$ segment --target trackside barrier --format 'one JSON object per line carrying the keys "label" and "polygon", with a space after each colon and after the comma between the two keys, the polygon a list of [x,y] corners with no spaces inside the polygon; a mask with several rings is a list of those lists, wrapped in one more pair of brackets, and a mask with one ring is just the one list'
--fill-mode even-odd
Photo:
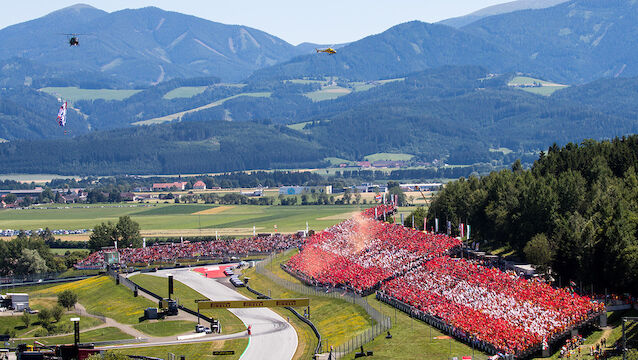
{"label": "trackside barrier", "polygon": [[78,281],[96,276],[97,275],[88,275],[84,276],[54,279],[46,280],[29,281],[17,283],[12,283],[0,284],[0,289],[8,289],[16,287],[25,286],[39,285],[48,284],[61,283]]}
{"label": "trackside barrier", "polygon": [[[375,321],[375,325],[364,332],[352,338],[335,348],[324,340],[320,345],[324,347],[317,352],[328,352],[332,351],[333,359],[339,359],[350,353],[355,351],[362,346],[372,341],[376,337],[388,331],[392,326],[391,318],[380,312],[368,303],[366,298],[360,296],[353,292],[344,289],[328,288],[317,288],[296,283],[283,279],[277,276],[270,270],[268,266],[272,266],[273,254],[256,264],[256,271],[265,276],[275,283],[292,291],[305,295],[330,298],[353,303],[362,307],[371,318]],[[283,253],[287,253],[293,250],[288,250]]]}
{"label": "trackside barrier", "polygon": [[[119,277],[120,283],[128,288],[133,291],[137,290],[145,293],[153,297],[158,300],[164,299],[162,296],[158,295],[153,292],[138,285],[134,282],[126,277],[122,276],[119,274],[112,272],[108,274],[114,277]],[[178,303],[178,309],[183,311],[194,316],[198,317],[204,321],[211,323],[213,319],[206,316],[182,305]]]}

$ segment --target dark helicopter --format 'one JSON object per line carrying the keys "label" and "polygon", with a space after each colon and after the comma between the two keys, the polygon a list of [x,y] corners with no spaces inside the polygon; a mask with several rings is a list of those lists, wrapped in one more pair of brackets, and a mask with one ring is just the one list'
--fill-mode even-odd
{"label": "dark helicopter", "polygon": [[69,46],[73,47],[74,46],[79,46],[79,35],[88,35],[86,34],[70,33],[72,34],[63,34],[65,35],[69,38],[68,39]]}

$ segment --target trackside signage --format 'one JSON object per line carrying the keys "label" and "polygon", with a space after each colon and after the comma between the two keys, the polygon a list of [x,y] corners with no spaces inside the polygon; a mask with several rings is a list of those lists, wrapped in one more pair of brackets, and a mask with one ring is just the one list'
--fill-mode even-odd
{"label": "trackside signage", "polygon": [[304,307],[309,306],[309,298],[300,298],[298,299],[277,299],[257,300],[235,301],[218,301],[200,300],[196,301],[199,309],[209,309],[232,308],[260,308],[267,307],[265,308],[278,307]]}

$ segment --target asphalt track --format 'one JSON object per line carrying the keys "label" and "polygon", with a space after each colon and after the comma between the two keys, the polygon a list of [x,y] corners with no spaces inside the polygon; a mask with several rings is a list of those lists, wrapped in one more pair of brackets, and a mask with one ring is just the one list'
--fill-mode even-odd
{"label": "asphalt track", "polygon": [[[248,346],[239,360],[285,360],[292,359],[298,345],[296,331],[286,320],[272,310],[265,308],[254,308],[250,309],[228,309],[234,314],[247,326],[251,326],[251,334]],[[218,282],[228,280],[207,278],[200,274],[187,269],[172,269],[149,274],[164,277],[168,274],[173,274],[175,280],[179,281],[212,300],[243,300],[248,298],[228,287]]]}

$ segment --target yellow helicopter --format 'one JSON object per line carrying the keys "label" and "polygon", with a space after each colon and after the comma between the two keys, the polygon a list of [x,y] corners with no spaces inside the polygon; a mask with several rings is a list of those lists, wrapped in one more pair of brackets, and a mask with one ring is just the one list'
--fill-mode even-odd
{"label": "yellow helicopter", "polygon": [[317,53],[326,53],[330,55],[333,55],[337,53],[338,52],[334,49],[329,47],[330,48],[322,49],[315,49]]}

